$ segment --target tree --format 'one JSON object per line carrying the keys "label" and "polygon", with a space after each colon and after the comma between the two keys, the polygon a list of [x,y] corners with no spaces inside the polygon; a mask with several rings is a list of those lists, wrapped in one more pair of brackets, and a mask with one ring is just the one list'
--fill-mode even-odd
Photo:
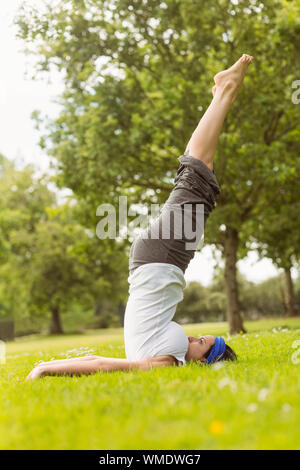
{"label": "tree", "polygon": [[59,334],[63,332],[61,320],[61,313],[70,309],[75,302],[83,308],[91,308],[97,299],[108,298],[114,293],[114,301],[117,302],[124,293],[120,287],[123,277],[122,262],[127,261],[122,250],[120,257],[116,249],[113,258],[109,256],[110,263],[108,268],[107,258],[108,248],[105,255],[103,249],[95,235],[91,233],[74,218],[72,209],[66,205],[47,210],[47,220],[39,224],[31,241],[32,257],[30,264],[31,275],[30,298],[30,308],[32,312],[44,313],[51,312],[50,334]]}
{"label": "tree", "polygon": [[40,142],[57,161],[60,183],[73,189],[77,196],[89,201],[93,213],[99,200],[117,203],[119,194],[128,195],[130,202],[148,201],[151,196],[162,202],[168,193],[176,159],[183,151],[192,131],[211,98],[212,77],[218,71],[228,67],[245,51],[256,57],[245,81],[245,87],[226,122],[220,143],[215,166],[222,190],[217,206],[207,225],[206,240],[220,248],[224,254],[228,320],[231,334],[243,330],[236,272],[236,260],[246,254],[247,248],[243,235],[244,226],[250,218],[254,218],[258,207],[263,211],[280,187],[293,177],[300,164],[287,144],[292,141],[299,150],[299,118],[296,107],[291,100],[292,82],[299,74],[299,3],[282,0],[249,1],[241,0],[234,2],[226,0],[194,2],[194,1],[121,0],[109,2],[105,0],[75,0],[68,2],[46,3],[43,12],[25,8],[18,18],[19,36],[25,40],[38,58],[37,71],[47,71],[54,64],[64,73],[66,88],[61,100],[63,109],[59,118],[48,125],[50,131]]}
{"label": "tree", "polygon": [[300,251],[300,224],[299,213],[300,209],[299,198],[299,189],[296,178],[290,185],[286,185],[281,192],[280,204],[274,206],[270,206],[264,213],[263,219],[258,216],[259,222],[256,226],[256,231],[252,230],[251,223],[249,223],[249,232],[254,234],[249,236],[249,243],[255,242],[260,255],[271,258],[274,264],[279,268],[283,270],[284,301],[285,309],[287,316],[293,316],[299,314],[299,307],[296,300],[291,272],[292,266],[296,267],[299,263]]}
{"label": "tree", "polygon": [[37,177],[32,166],[29,165],[21,169],[17,169],[14,163],[3,156],[0,156],[0,270],[0,316],[16,319],[22,317],[26,309],[30,277],[30,270],[28,266],[31,254],[28,239],[34,234],[37,224],[45,218],[45,208],[53,203],[55,197],[49,190],[46,184],[45,177]]}
{"label": "tree", "polygon": [[33,232],[37,223],[45,217],[45,208],[54,202],[54,194],[48,189],[45,175],[40,177],[35,174],[33,166],[29,165],[21,169],[17,169],[14,162],[7,159],[0,155],[0,240],[2,247],[2,261],[4,260],[3,255],[11,251],[17,255],[21,255],[23,250],[20,239],[15,238],[15,234],[20,231],[25,234]]}
{"label": "tree", "polygon": [[67,207],[56,209],[48,209],[48,216],[47,220],[37,225],[35,233],[30,239],[32,255],[30,263],[31,278],[30,293],[30,307],[33,312],[44,313],[51,312],[50,334],[58,334],[63,332],[60,315],[61,311],[69,306],[76,298],[83,306],[88,296],[87,286],[90,279],[84,265],[78,260],[78,249],[87,236],[80,224],[71,223]]}
{"label": "tree", "polygon": [[61,313],[71,309],[75,302],[83,307],[92,308],[96,302],[109,297],[117,306],[127,295],[126,276],[127,259],[121,242],[112,248],[112,241],[108,239],[101,242],[96,236],[95,231],[88,230],[79,220],[79,214],[84,212],[84,207],[79,207],[75,199],[69,199],[68,203],[58,206],[55,193],[48,189],[48,179],[44,176],[38,177],[31,166],[16,170],[14,163],[1,156],[0,163],[0,300],[0,316],[18,319],[31,315],[31,317],[51,315],[50,333],[59,333],[63,331],[61,319]]}

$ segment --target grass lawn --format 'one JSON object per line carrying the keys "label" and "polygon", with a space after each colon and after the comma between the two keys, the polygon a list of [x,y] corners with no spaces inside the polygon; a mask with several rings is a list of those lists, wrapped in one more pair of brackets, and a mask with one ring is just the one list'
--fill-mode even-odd
{"label": "grass lawn", "polygon": [[220,323],[185,325],[187,335],[212,334],[222,335],[237,352],[239,359],[236,363],[221,363],[210,366],[189,365],[179,368],[173,367],[144,371],[104,373],[80,377],[46,377],[33,382],[23,381],[36,362],[88,354],[125,358],[122,329],[95,330],[83,335],[56,337],[28,337],[7,343],[6,364],[0,365],[0,449],[283,449],[300,449],[300,362],[294,365],[292,358],[294,341],[300,340],[300,319],[283,319],[246,322],[247,334],[227,338],[227,324]]}

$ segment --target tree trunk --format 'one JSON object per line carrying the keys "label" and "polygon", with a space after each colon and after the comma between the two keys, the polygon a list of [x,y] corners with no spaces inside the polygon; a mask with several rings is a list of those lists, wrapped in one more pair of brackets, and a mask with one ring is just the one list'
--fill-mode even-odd
{"label": "tree trunk", "polygon": [[291,275],[291,268],[289,267],[285,267],[284,270],[284,301],[286,314],[288,317],[297,315],[297,309],[295,303],[294,290],[293,281]]}
{"label": "tree trunk", "polygon": [[97,317],[101,316],[103,312],[103,303],[100,301],[96,301],[95,303],[94,316]]}
{"label": "tree trunk", "polygon": [[61,323],[59,312],[59,308],[57,306],[51,308],[51,315],[50,334],[62,334],[63,332],[62,328]]}
{"label": "tree trunk", "polygon": [[230,334],[245,332],[241,315],[238,294],[237,274],[236,272],[237,254],[239,239],[237,230],[227,226],[225,234],[224,252],[225,262],[225,286],[227,301],[227,317],[229,324],[229,328]]}

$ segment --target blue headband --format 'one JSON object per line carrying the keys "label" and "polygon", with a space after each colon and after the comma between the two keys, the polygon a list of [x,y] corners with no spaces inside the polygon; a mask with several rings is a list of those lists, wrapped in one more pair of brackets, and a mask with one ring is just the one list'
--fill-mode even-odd
{"label": "blue headband", "polygon": [[205,364],[210,364],[221,360],[224,354],[226,347],[225,340],[221,337],[215,336],[215,343],[210,353],[205,362]]}

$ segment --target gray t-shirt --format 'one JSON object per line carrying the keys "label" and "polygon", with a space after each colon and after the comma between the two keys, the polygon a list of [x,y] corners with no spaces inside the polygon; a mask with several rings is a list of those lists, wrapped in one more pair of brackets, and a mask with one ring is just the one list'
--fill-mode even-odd
{"label": "gray t-shirt", "polygon": [[124,336],[126,356],[128,360],[133,361],[165,355],[172,355],[185,365],[185,355],[188,349],[188,339],[182,327],[172,320],[178,303],[183,299],[183,290],[185,283],[183,272],[179,267],[166,263],[147,263],[135,269],[128,279],[130,285],[129,290],[129,297],[126,308],[124,320]]}

